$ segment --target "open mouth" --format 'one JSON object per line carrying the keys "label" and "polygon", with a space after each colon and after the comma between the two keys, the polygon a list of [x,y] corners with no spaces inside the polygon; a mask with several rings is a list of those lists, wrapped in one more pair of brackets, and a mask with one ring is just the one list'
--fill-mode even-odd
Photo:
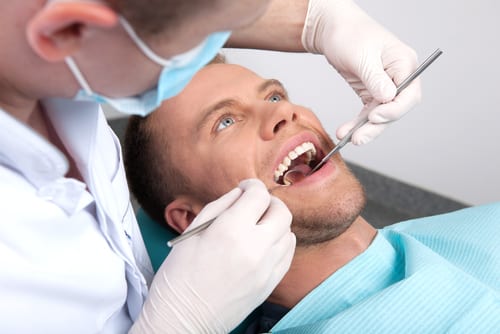
{"label": "open mouth", "polygon": [[299,145],[289,152],[278,166],[274,172],[274,181],[281,185],[290,185],[303,179],[321,160],[319,156],[320,152],[313,143],[308,141]]}

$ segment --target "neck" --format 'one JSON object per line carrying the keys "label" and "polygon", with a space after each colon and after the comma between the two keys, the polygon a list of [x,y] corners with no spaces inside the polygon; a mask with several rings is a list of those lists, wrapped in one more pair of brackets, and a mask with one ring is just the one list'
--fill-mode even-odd
{"label": "neck", "polygon": [[22,123],[30,127],[36,132],[45,138],[49,140],[49,130],[47,126],[47,122],[45,117],[43,113],[43,109],[39,103],[35,101],[31,101],[30,103],[27,102],[21,105],[16,104],[16,105],[5,103],[0,103],[0,108],[4,111],[12,116]]}
{"label": "neck", "polygon": [[376,235],[376,229],[366,222],[363,218],[359,216],[344,233],[334,239],[316,246],[310,246],[305,248],[297,247],[290,269],[283,279],[271,295],[267,301],[291,308],[327,278],[358,255],[368,248]]}
{"label": "neck", "polygon": [[35,113],[40,110],[39,104],[35,101],[31,100],[29,101],[21,99],[15,99],[11,95],[9,99],[4,99],[1,93],[0,95],[0,109],[1,109],[15,118],[21,122],[25,124],[30,125],[30,120]]}
{"label": "neck", "polygon": [[35,102],[28,108],[14,108],[10,106],[5,107],[4,104],[0,104],[0,107],[19,121],[28,126],[60,150],[65,155],[69,162],[69,169],[66,176],[74,178],[83,181],[83,178],[78,170],[75,162],[60,139],[47,116],[45,113],[43,108],[40,103]]}

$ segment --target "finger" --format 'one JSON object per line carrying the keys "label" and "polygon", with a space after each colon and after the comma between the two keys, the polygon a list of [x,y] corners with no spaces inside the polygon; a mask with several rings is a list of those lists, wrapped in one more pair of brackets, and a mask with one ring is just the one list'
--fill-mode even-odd
{"label": "finger", "polygon": [[264,215],[259,222],[257,227],[262,239],[269,243],[274,243],[285,235],[291,232],[292,215],[288,208],[279,198],[272,196],[269,207]]}
{"label": "finger", "polygon": [[365,105],[361,111],[356,118],[346,123],[339,127],[336,133],[336,135],[339,140],[345,137],[351,129],[357,125],[363,118],[364,120],[373,108],[378,105],[378,101],[371,101],[369,104]]}
{"label": "finger", "polygon": [[366,144],[370,142],[381,134],[391,123],[387,123],[377,124],[367,123],[353,134],[351,141],[354,145],[362,145]]}
{"label": "finger", "polygon": [[382,57],[382,61],[386,70],[387,74],[391,77],[393,82],[398,86],[416,69],[418,65],[418,61],[416,52],[412,49],[405,46],[399,45],[391,52],[386,52]]}
{"label": "finger", "polygon": [[[354,132],[351,138],[351,142],[356,145],[362,145],[368,143],[378,136],[386,127],[385,123],[379,124],[375,124],[368,122]],[[352,128],[352,127],[357,125],[359,121],[366,119],[379,105],[377,101],[373,101],[365,106],[360,113],[356,119],[343,125],[338,131],[345,136]],[[341,133],[345,131],[345,134]]]}
{"label": "finger", "polygon": [[[243,191],[240,197],[226,210],[219,215],[220,221],[228,221],[234,223],[237,227],[241,228],[245,226],[252,227],[259,221],[267,209],[271,200],[271,196],[262,181],[255,179],[249,179],[240,183],[239,188]],[[219,219],[214,222],[218,223]]]}
{"label": "finger", "polygon": [[189,226],[184,232],[184,233],[218,216],[223,212],[229,208],[241,195],[243,191],[239,188],[235,188],[230,191],[216,200],[206,205],[197,216]]}
{"label": "finger", "polygon": [[378,104],[376,100],[365,106],[357,118],[341,126],[337,131],[337,137],[341,140],[357,123],[357,122],[368,114],[369,122],[356,131],[351,138],[351,142],[356,145],[360,145],[368,143],[380,135],[387,126],[383,123],[390,123],[399,119],[420,102],[421,98],[421,85],[419,79],[416,79],[408,86],[391,102],[383,104]]}
{"label": "finger", "polygon": [[421,84],[419,79],[415,79],[406,89],[402,90],[398,96],[391,102],[379,105],[372,110],[369,115],[370,122],[375,123],[382,123],[391,122],[399,119],[419,103],[421,99]]}
{"label": "finger", "polygon": [[392,79],[385,70],[381,58],[375,55],[367,58],[367,59],[364,63],[364,68],[360,73],[360,78],[371,96],[380,103],[384,103],[392,100],[396,94],[396,87]]}
{"label": "finger", "polygon": [[258,179],[247,179],[242,181],[241,181],[238,186],[240,189],[245,190],[246,190],[252,187],[265,187],[264,183],[260,180]]}

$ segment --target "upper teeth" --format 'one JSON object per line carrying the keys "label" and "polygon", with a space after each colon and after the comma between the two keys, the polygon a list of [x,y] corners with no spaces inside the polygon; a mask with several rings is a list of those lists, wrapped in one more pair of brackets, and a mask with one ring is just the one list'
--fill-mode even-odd
{"label": "upper teeth", "polygon": [[306,163],[308,164],[316,154],[316,150],[312,142],[305,142],[294,149],[288,153],[288,155],[284,157],[283,161],[278,166],[274,173],[274,180],[277,182],[282,175],[287,171],[290,166],[292,161],[301,155],[306,153]]}

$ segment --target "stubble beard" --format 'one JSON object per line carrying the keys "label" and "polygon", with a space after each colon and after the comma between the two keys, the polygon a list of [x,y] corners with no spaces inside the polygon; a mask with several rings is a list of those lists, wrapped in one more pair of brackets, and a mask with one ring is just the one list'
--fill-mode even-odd
{"label": "stubble beard", "polygon": [[307,247],[320,244],[336,238],[347,230],[351,225],[360,215],[366,204],[366,198],[364,189],[356,179],[353,187],[347,192],[341,195],[336,196],[334,200],[330,203],[323,204],[316,207],[295,208],[291,208],[293,216],[292,229],[296,236],[297,243],[297,247]]}

